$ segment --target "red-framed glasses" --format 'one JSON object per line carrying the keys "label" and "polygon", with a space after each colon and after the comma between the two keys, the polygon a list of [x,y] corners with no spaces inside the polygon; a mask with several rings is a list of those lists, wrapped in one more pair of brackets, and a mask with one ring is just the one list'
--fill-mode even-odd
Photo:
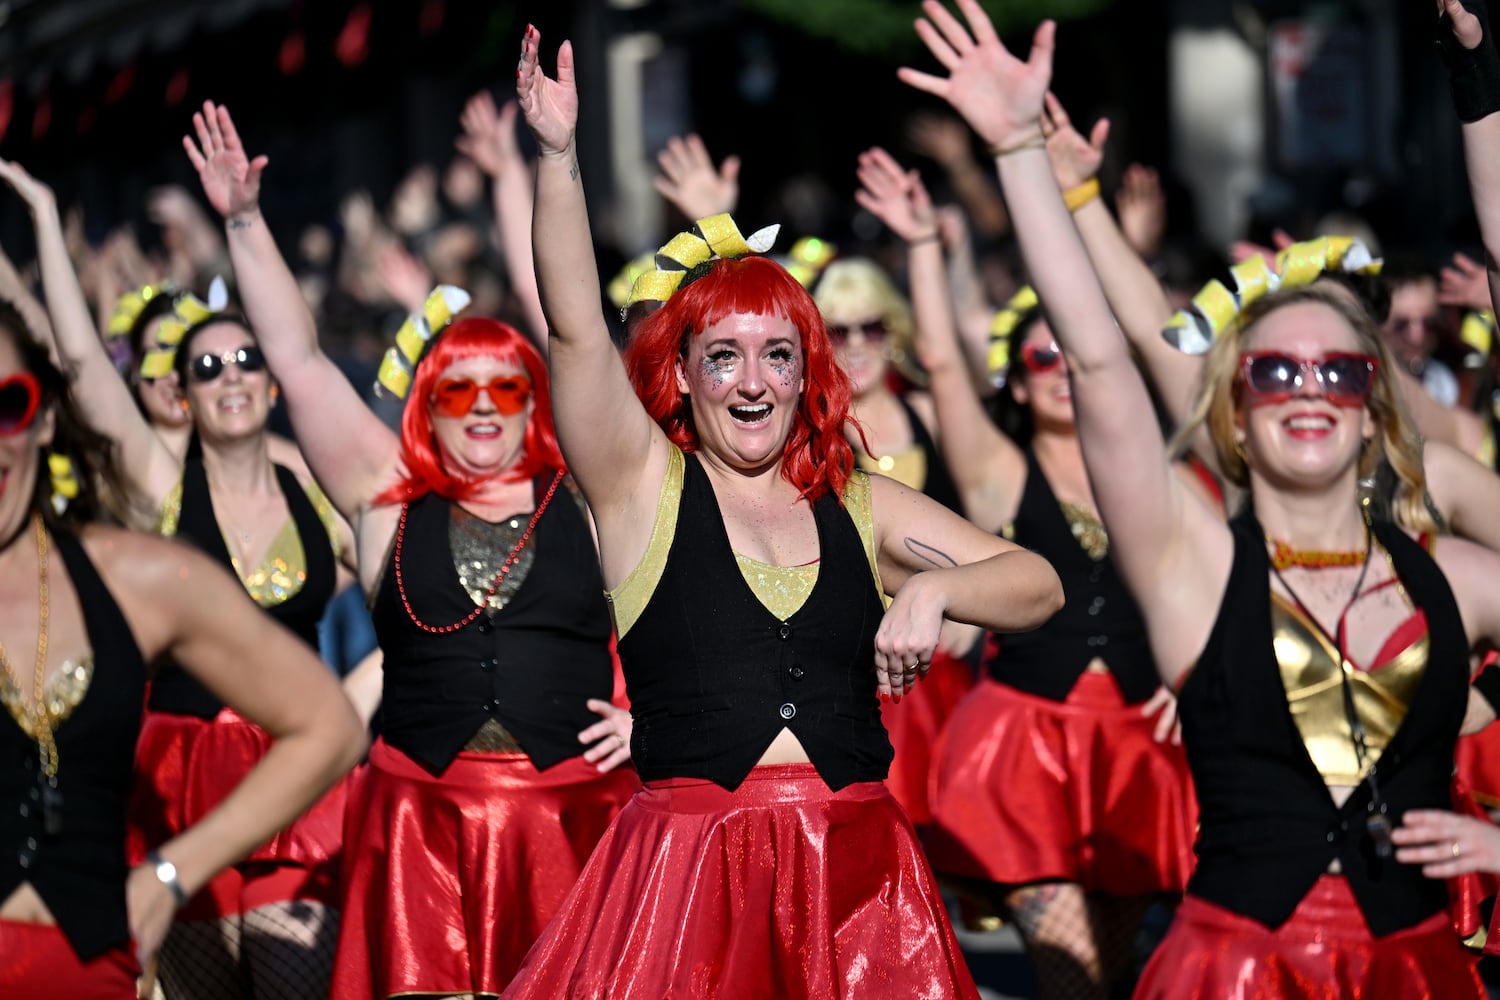
{"label": "red-framed glasses", "polygon": [[1334,405],[1344,407],[1362,406],[1372,391],[1379,362],[1377,356],[1350,352],[1334,352],[1316,360],[1296,357],[1275,351],[1258,351],[1241,354],[1241,382],[1248,401],[1255,405],[1284,402],[1300,391],[1309,375],[1314,378],[1322,394]]}
{"label": "red-framed glasses", "polygon": [[23,432],[31,425],[39,409],[41,397],[41,387],[36,377],[29,372],[20,372],[0,380],[0,436],[8,436]]}
{"label": "red-framed glasses", "polygon": [[471,379],[446,379],[438,382],[432,394],[432,404],[437,414],[455,419],[467,415],[473,407],[481,390],[486,391],[497,412],[503,416],[512,416],[522,411],[531,393],[531,382],[524,374],[496,377],[483,385]]}
{"label": "red-framed glasses", "polygon": [[1063,359],[1062,353],[1055,343],[1042,344],[1035,342],[1023,344],[1018,357],[1028,373],[1034,375],[1047,373],[1059,367]]}

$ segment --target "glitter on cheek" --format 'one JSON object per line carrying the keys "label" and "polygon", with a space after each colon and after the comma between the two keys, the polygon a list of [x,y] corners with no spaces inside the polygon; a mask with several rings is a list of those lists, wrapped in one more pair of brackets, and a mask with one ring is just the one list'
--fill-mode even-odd
{"label": "glitter on cheek", "polygon": [[717,390],[722,388],[728,376],[733,371],[733,363],[729,361],[716,361],[711,357],[704,357],[700,363],[700,370],[703,378],[710,383],[713,389]]}
{"label": "glitter on cheek", "polygon": [[783,360],[774,360],[770,365],[771,370],[775,373],[784,388],[792,389],[799,379],[801,370],[801,362],[799,358],[790,358]]}

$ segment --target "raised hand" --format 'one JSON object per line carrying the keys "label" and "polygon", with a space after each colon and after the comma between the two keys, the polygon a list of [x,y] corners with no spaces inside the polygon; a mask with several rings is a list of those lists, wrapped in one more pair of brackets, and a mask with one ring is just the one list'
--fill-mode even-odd
{"label": "raised hand", "polygon": [[1166,202],[1156,170],[1137,164],[1133,164],[1127,168],[1116,198],[1116,208],[1122,233],[1133,249],[1142,257],[1148,259],[1154,258],[1160,249],[1166,226]]}
{"label": "raised hand", "polygon": [[398,241],[391,240],[379,251],[376,261],[376,271],[382,286],[388,295],[404,309],[412,313],[420,312],[433,284],[432,276],[425,266],[402,247]]}
{"label": "raised hand", "polygon": [[1096,122],[1087,138],[1077,131],[1059,100],[1050,91],[1046,93],[1041,125],[1049,158],[1060,190],[1067,191],[1094,178],[1100,169],[1110,126],[1108,118],[1102,118]]}
{"label": "raised hand", "polygon": [[1274,247],[1268,247],[1246,240],[1235,241],[1231,246],[1229,253],[1231,262],[1236,264],[1255,256],[1262,256],[1274,271],[1276,264],[1275,258],[1278,252],[1294,244],[1295,240],[1283,230],[1275,229],[1272,236]]}
{"label": "raised hand", "polygon": [[493,99],[487,91],[482,91],[467,102],[460,118],[464,133],[455,140],[456,148],[475,162],[483,172],[493,179],[525,164],[515,135],[518,107],[515,101],[509,101],[497,110]]}
{"label": "raised hand", "polygon": [[690,134],[685,137],[672,136],[656,158],[662,173],[653,182],[657,191],[677,208],[686,218],[695,220],[735,210],[738,194],[739,157],[731,155],[725,158],[716,171],[705,146],[698,135]]}
{"label": "raised hand", "polygon": [[25,202],[34,215],[40,210],[55,210],[56,204],[54,193],[48,185],[32,177],[19,163],[0,159],[0,178],[10,185]]}
{"label": "raised hand", "polygon": [[1450,265],[1442,268],[1439,295],[1440,303],[1475,311],[1491,309],[1491,298],[1486,269],[1481,265],[1462,253],[1456,253]]}
{"label": "raised hand", "polygon": [[571,42],[565,40],[557,51],[557,79],[549,79],[541,69],[539,62],[540,34],[534,26],[528,25],[524,36],[517,74],[517,95],[521,111],[542,155],[561,155],[570,148],[575,137],[578,115],[578,98]]}
{"label": "raised hand", "polygon": [[198,143],[188,136],[183,137],[184,149],[198,174],[206,197],[215,210],[228,221],[257,214],[261,174],[268,163],[268,156],[248,157],[227,109],[210,101],[205,101],[202,111],[193,113],[193,123]]}
{"label": "raised hand", "polygon": [[939,237],[938,222],[928,194],[915,171],[903,171],[898,163],[883,149],[876,147],[859,154],[857,174],[861,187],[855,194],[856,202],[864,209],[877,217],[902,240],[908,243]]}
{"label": "raised hand", "polygon": [[1473,50],[1483,41],[1483,27],[1477,16],[1466,9],[1460,0],[1437,0],[1437,10],[1439,17],[1446,12],[1452,24],[1454,36],[1465,49]]}
{"label": "raised hand", "polygon": [[924,19],[916,21],[917,34],[949,75],[944,77],[902,67],[897,76],[908,85],[946,100],[976,131],[992,151],[1014,149],[1042,139],[1040,122],[1044,96],[1050,82],[1056,23],[1049,20],[1038,26],[1028,59],[1023,62],[1006,50],[977,0],[957,0],[968,25],[967,29],[937,0],[923,0]]}
{"label": "raised hand", "polygon": [[907,140],[912,150],[933,160],[946,170],[955,171],[974,161],[969,129],[960,121],[946,114],[921,113],[911,117],[906,130]]}

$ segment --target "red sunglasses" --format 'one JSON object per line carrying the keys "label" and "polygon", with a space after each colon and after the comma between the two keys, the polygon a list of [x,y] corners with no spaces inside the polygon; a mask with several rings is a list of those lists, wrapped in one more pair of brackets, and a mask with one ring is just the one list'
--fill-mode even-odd
{"label": "red sunglasses", "polygon": [[471,411],[482,388],[487,394],[501,416],[512,416],[522,411],[531,393],[530,379],[523,375],[500,376],[483,385],[471,379],[446,379],[438,382],[432,394],[432,405],[439,415],[452,418],[464,417]]}
{"label": "red sunglasses", "polygon": [[1241,382],[1248,402],[1255,406],[1284,402],[1300,391],[1311,374],[1326,399],[1336,407],[1362,407],[1372,391],[1379,362],[1377,356],[1350,352],[1331,353],[1318,360],[1294,357],[1280,352],[1258,351],[1241,354]]}
{"label": "red sunglasses", "polygon": [[28,372],[21,372],[0,380],[0,436],[7,436],[24,432],[32,423],[38,411],[41,398],[40,383],[34,375]]}
{"label": "red sunglasses", "polygon": [[1022,345],[1019,356],[1022,363],[1028,373],[1034,375],[1043,374],[1059,367],[1063,360],[1062,353],[1054,342],[1044,346],[1033,342]]}

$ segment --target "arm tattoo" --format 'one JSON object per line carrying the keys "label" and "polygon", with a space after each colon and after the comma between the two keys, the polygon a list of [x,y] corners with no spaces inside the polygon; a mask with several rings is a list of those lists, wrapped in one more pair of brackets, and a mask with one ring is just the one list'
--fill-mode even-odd
{"label": "arm tattoo", "polygon": [[935,567],[942,568],[949,568],[958,566],[957,561],[943,551],[908,536],[903,540],[908,551],[919,558]]}
{"label": "arm tattoo", "polygon": [[577,160],[575,159],[570,168],[570,181],[577,181],[580,173],[580,166]]}
{"label": "arm tattoo", "polygon": [[253,218],[232,217],[227,220],[227,226],[231,229],[241,229],[250,228],[253,224]]}

